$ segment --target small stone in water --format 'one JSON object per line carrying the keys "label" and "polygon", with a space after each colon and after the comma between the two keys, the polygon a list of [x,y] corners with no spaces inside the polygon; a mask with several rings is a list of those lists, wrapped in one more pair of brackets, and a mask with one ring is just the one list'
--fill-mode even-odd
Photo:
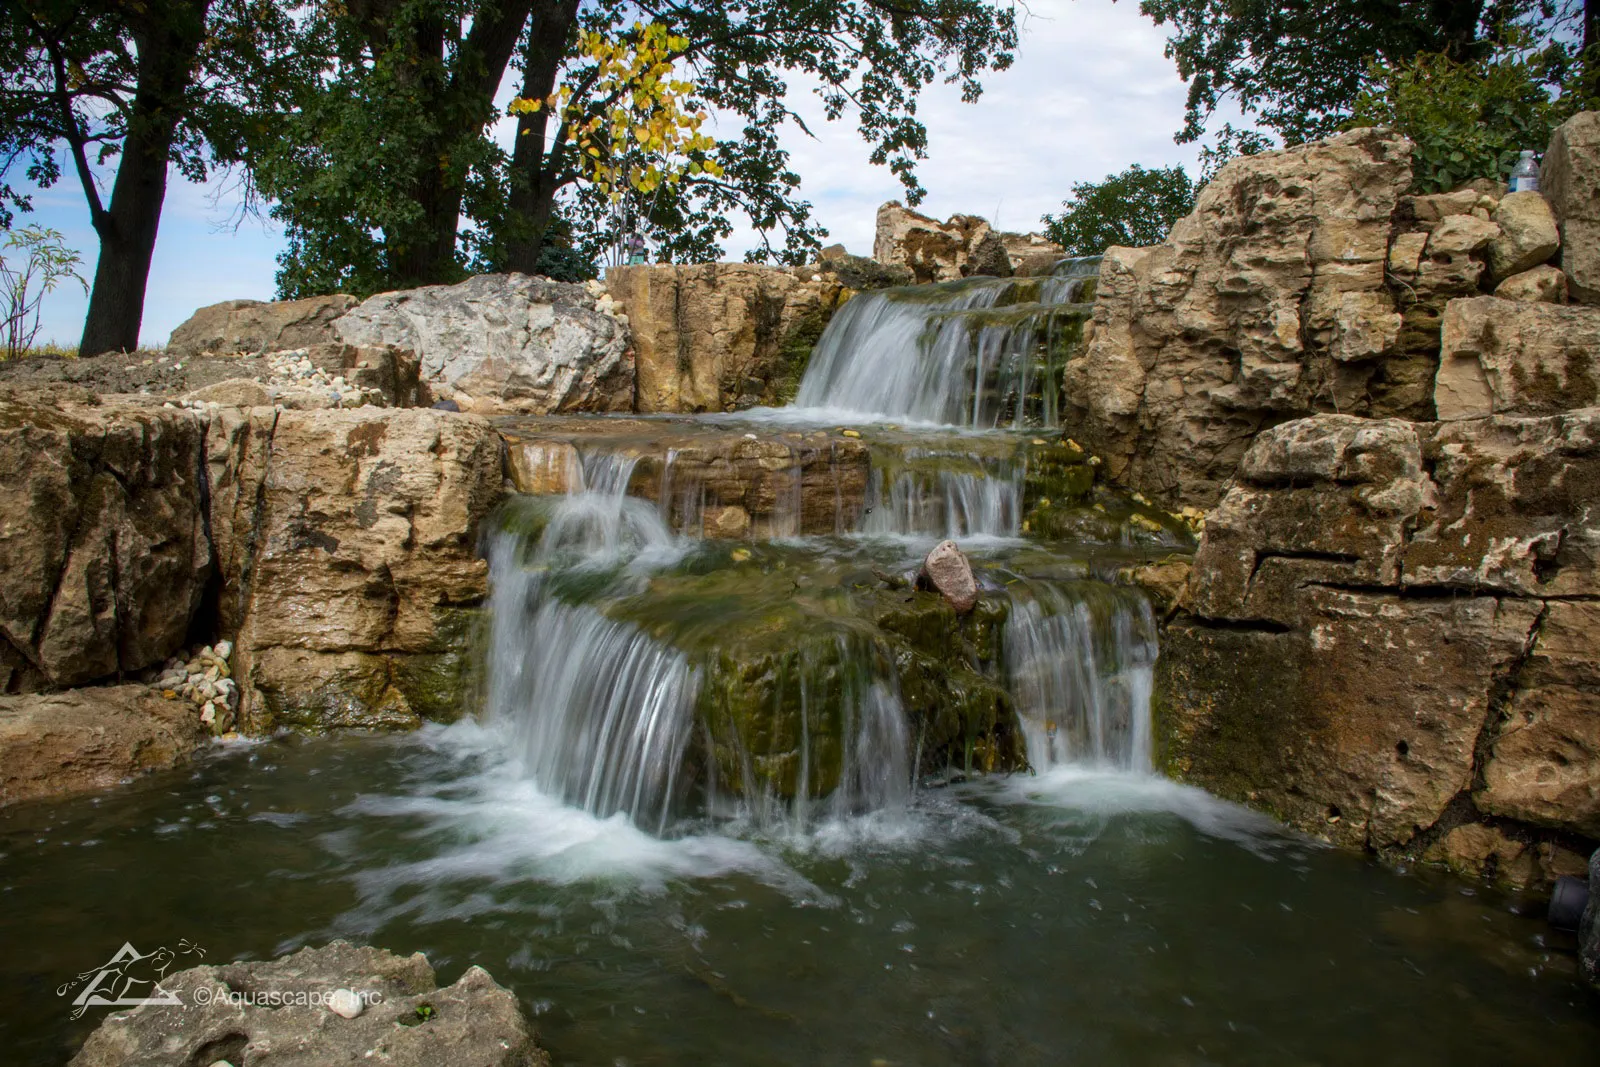
{"label": "small stone in water", "polygon": [[364,1000],[353,991],[349,989],[338,989],[331,994],[328,1001],[329,1010],[346,1019],[353,1019],[361,1015],[365,1007]]}

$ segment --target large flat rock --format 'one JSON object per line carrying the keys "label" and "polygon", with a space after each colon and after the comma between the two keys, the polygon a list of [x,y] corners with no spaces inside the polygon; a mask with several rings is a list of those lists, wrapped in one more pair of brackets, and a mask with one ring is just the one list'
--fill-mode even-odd
{"label": "large flat rock", "polygon": [[103,790],[147,772],[166,768],[186,760],[205,738],[196,707],[186,701],[164,700],[145,686],[132,684],[69,690],[64,692],[0,696],[0,804]]}

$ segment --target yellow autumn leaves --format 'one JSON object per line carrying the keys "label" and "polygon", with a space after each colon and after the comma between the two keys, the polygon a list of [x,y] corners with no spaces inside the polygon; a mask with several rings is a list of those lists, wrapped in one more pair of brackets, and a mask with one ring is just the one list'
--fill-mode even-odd
{"label": "yellow autumn leaves", "polygon": [[584,176],[615,203],[630,189],[649,196],[665,183],[675,186],[686,176],[722,176],[724,169],[707,155],[715,146],[714,139],[699,132],[708,114],[687,102],[695,86],[674,76],[674,63],[691,45],[687,38],[671,34],[663,24],[634,22],[631,33],[612,39],[598,32],[585,31],[578,42],[582,56],[594,63],[594,79],[583,100],[574,99],[572,85],[563,85],[545,99],[516,98],[509,106],[510,114],[530,114],[547,106],[568,125],[568,135],[577,148]]}

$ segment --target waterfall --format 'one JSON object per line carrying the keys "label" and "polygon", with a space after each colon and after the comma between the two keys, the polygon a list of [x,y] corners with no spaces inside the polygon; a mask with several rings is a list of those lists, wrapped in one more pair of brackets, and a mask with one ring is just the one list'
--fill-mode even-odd
{"label": "waterfall", "polygon": [[641,553],[660,552],[672,548],[675,539],[657,509],[645,501],[627,494],[638,458],[609,452],[583,457],[569,473],[569,492],[554,506],[538,546],[538,556],[544,560],[569,559],[577,563],[614,562],[637,558]]}
{"label": "waterfall", "polygon": [[663,831],[674,808],[680,768],[691,733],[698,677],[685,656],[656,642],[635,627],[609,619],[593,608],[547,599],[535,606],[516,596],[518,582],[501,572],[495,594],[492,647],[495,660],[488,702],[490,718],[506,728],[513,753],[540,788],[601,817],[623,812],[637,824]]}
{"label": "waterfall", "polygon": [[1040,583],[1013,597],[1004,637],[1006,678],[1023,724],[1030,763],[1040,772],[1062,764],[1080,764],[1145,772],[1150,769],[1151,701],[1158,632],[1148,600],[1138,591],[1109,586],[1093,588],[1052,586]]}
{"label": "waterfall", "polygon": [[833,317],[818,343],[799,388],[797,406],[980,429],[1057,425],[1062,368],[1079,340],[1089,307],[1074,303],[1098,266],[1098,260],[1064,260],[1059,274],[1043,279],[975,278],[932,285],[883,290],[856,295]]}
{"label": "waterfall", "polygon": [[1023,490],[1021,467],[1011,471],[903,470],[890,476],[878,468],[869,483],[866,507],[860,525],[860,532],[872,535],[901,535],[961,539],[977,536],[1014,537],[1020,532]]}

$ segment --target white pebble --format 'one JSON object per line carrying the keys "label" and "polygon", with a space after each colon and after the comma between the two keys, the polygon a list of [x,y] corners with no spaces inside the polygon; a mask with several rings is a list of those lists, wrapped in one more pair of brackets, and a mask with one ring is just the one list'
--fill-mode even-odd
{"label": "white pebble", "polygon": [[365,1006],[365,1001],[352,990],[340,988],[334,991],[328,998],[328,1006],[330,1011],[346,1019],[354,1019],[363,1013]]}

